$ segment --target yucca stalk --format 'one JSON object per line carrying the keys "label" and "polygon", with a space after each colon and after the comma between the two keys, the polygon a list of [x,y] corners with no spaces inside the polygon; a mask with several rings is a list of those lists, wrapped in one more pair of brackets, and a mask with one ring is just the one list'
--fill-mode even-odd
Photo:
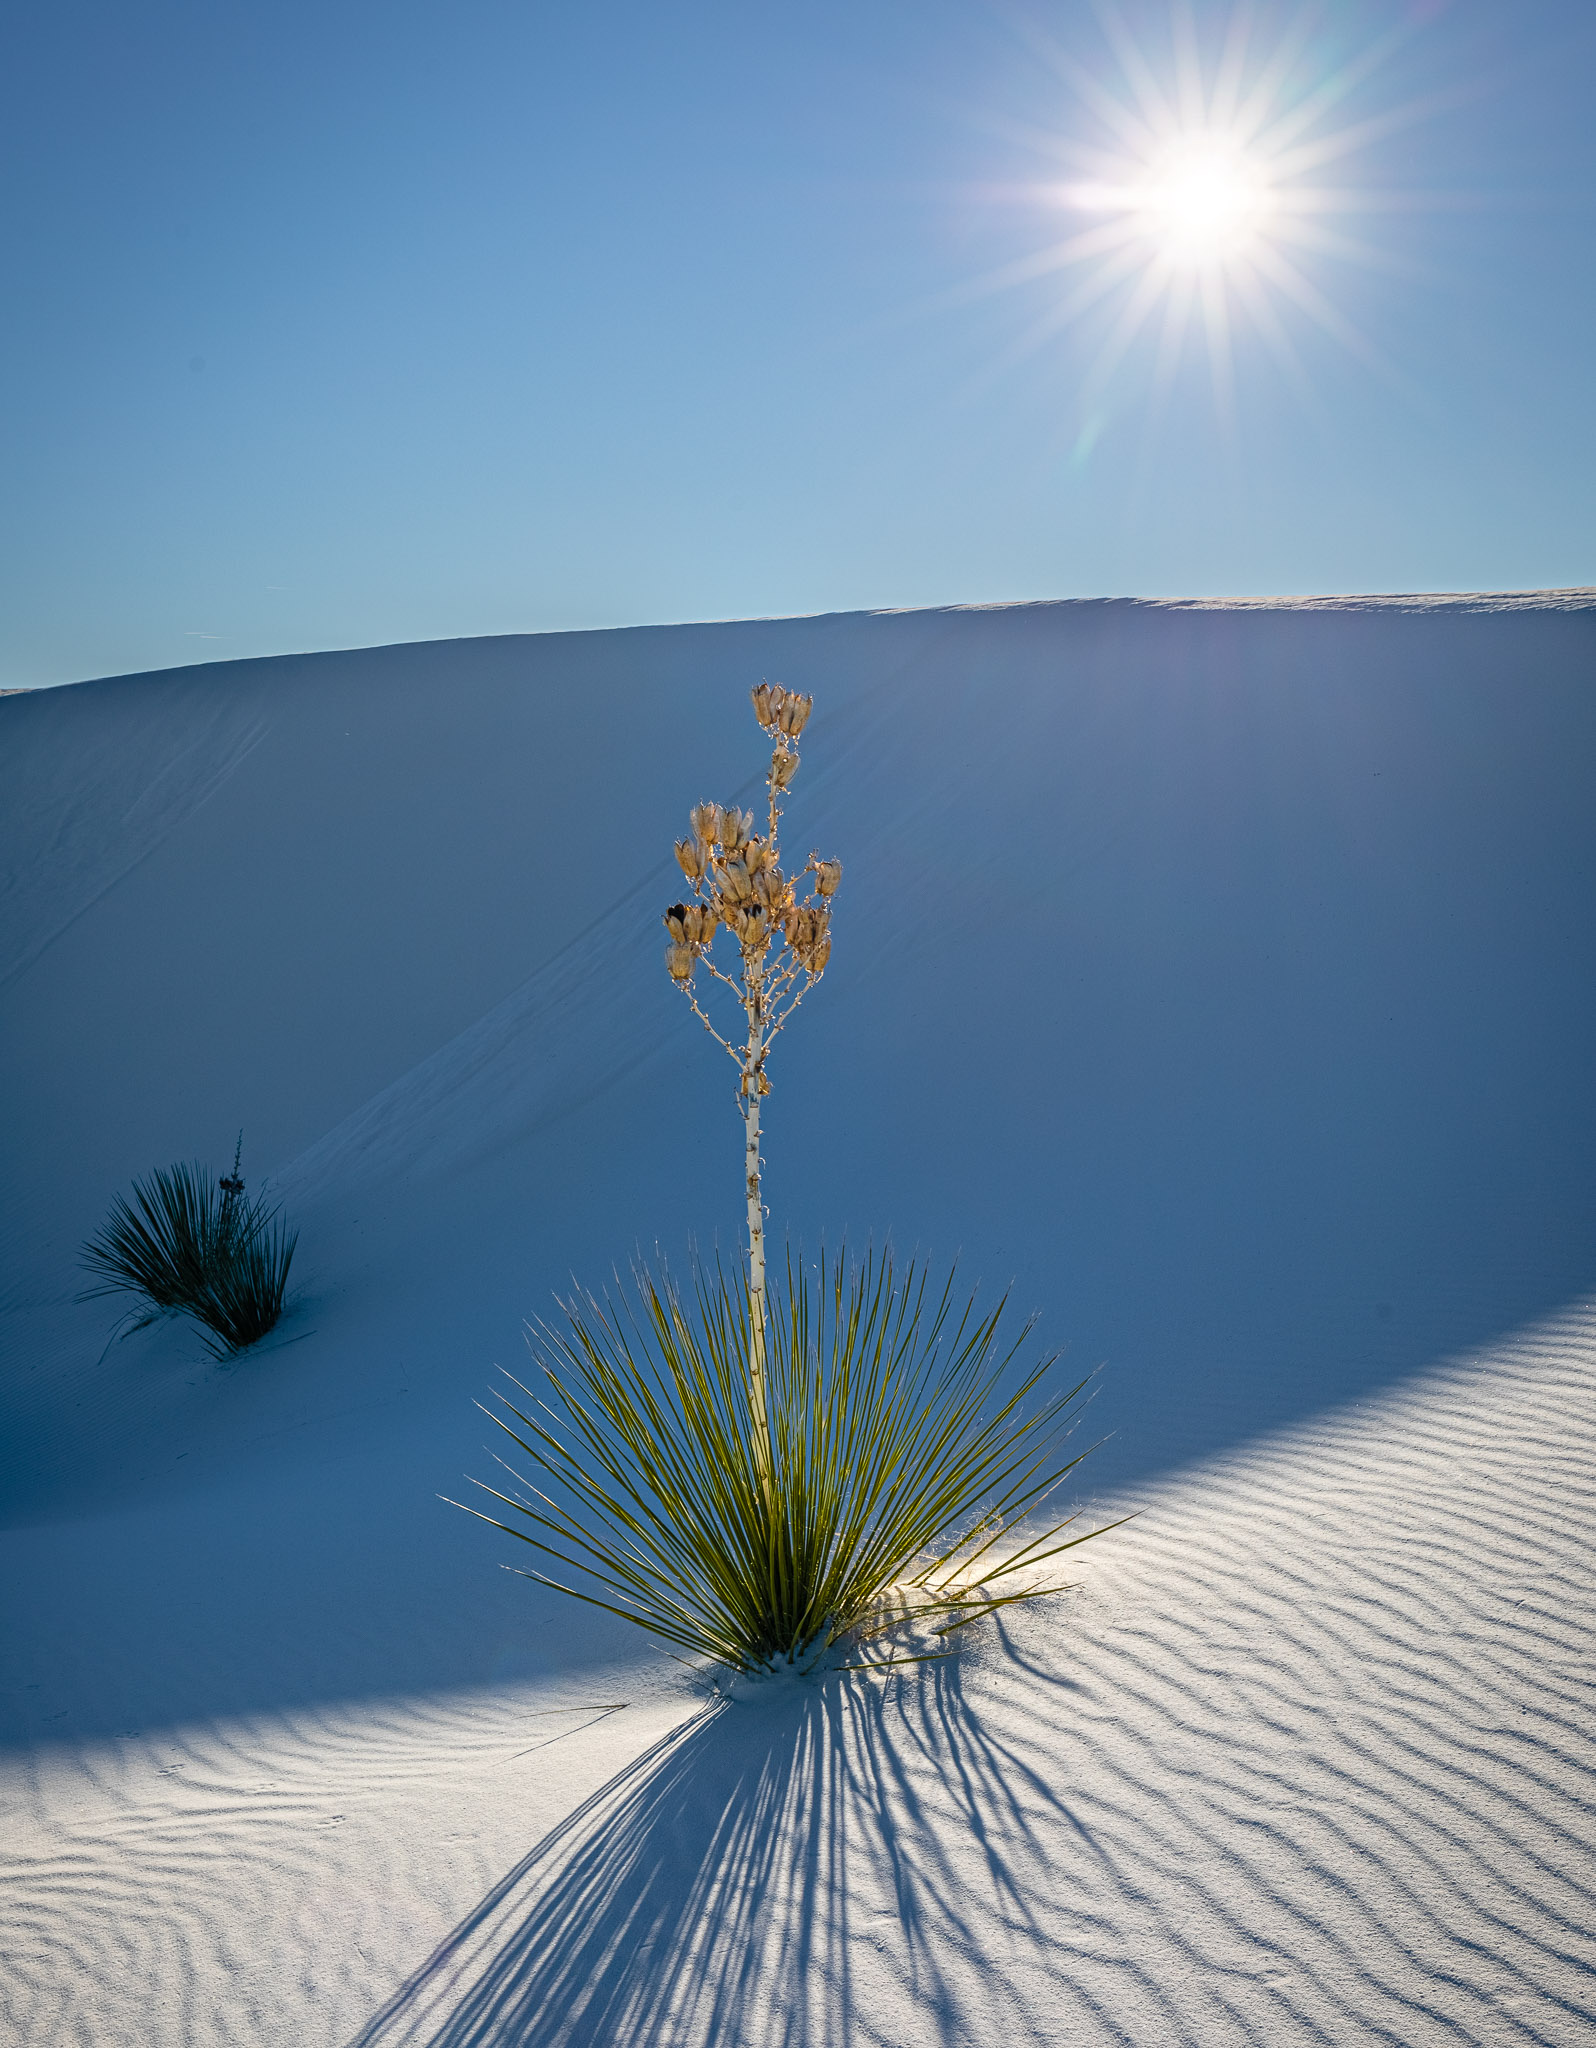
{"label": "yucca stalk", "polygon": [[[803,997],[823,973],[830,954],[830,901],[840,881],[842,863],[813,854],[795,879],[784,876],[779,860],[780,797],[790,787],[799,766],[797,743],[812,710],[812,697],[764,682],[751,692],[756,718],[774,745],[767,777],[768,823],[765,838],[754,834],[752,815],[704,802],[690,812],[690,836],[675,845],[677,861],[693,887],[692,901],[672,904],[663,916],[670,938],[666,967],[711,1035],[738,1068],[738,1102],[744,1125],[744,1189],[748,1246],[748,1376],[754,1458],[767,1490],[773,1482],[768,1374],[768,1311],[761,1151],[760,1104],[771,1088],[766,1065],[772,1044]],[[699,1002],[692,980],[699,965],[731,992],[744,1013],[741,1044],[721,1034]],[[739,948],[735,973],[727,973],[710,957],[714,938],[724,928]]]}
{"label": "yucca stalk", "polygon": [[545,1402],[514,1381],[493,1418],[533,1463],[533,1476],[511,1473],[517,1493],[475,1482],[499,1507],[479,1517],[534,1547],[563,1575],[535,1569],[523,1575],[628,1618],[674,1646],[742,1672],[816,1660],[843,1640],[860,1645],[865,1668],[916,1660],[871,1653],[868,1643],[911,1618],[930,1623],[942,1639],[978,1616],[1061,1588],[1013,1581],[1102,1531],[1065,1535],[1076,1517],[1050,1524],[999,1555],[1000,1540],[1048,1500],[1084,1454],[1064,1455],[1084,1383],[1021,1413],[1052,1361],[1036,1366],[1005,1394],[1009,1369],[1031,1326],[1005,1347],[999,1335],[1004,1303],[984,1314],[955,1300],[951,1279],[936,1296],[913,1266],[897,1282],[890,1257],[872,1257],[853,1271],[823,1258],[814,1277],[789,1260],[784,1308],[764,1333],[770,1470],[759,1469],[745,1454],[754,1420],[753,1325],[740,1283],[701,1269],[691,1299],[640,1268],[632,1296],[568,1303],[566,1327],[535,1332],[550,1391]]}

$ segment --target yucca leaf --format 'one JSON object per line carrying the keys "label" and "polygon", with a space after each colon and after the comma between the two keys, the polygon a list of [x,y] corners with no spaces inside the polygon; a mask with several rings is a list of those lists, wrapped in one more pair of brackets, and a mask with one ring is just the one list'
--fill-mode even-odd
{"label": "yucca leaf", "polygon": [[860,1643],[927,1615],[955,1616],[944,1631],[1061,1587],[992,1592],[989,1587],[1102,1533],[1098,1528],[1061,1539],[1076,1517],[1056,1521],[1005,1551],[1004,1537],[1046,1506],[1085,1453],[1061,1455],[1087,1383],[1032,1405],[1053,1362],[1030,1369],[1014,1388],[1009,1372],[1030,1325],[1006,1348],[999,1339],[1005,1301],[989,1311],[955,1297],[951,1277],[936,1294],[913,1264],[898,1282],[890,1257],[868,1257],[860,1267],[823,1257],[816,1275],[789,1260],[785,1295],[772,1305],[766,1359],[771,1488],[761,1478],[749,1390],[749,1300],[745,1284],[717,1266],[698,1270],[690,1296],[640,1267],[631,1294],[573,1300],[563,1327],[535,1330],[549,1397],[540,1401],[515,1379],[490,1414],[537,1471],[536,1481],[506,1466],[524,1499],[474,1481],[515,1519],[466,1510],[541,1551],[564,1576],[521,1574],[635,1622],[663,1640],[742,1670],[811,1656],[845,1637]]}

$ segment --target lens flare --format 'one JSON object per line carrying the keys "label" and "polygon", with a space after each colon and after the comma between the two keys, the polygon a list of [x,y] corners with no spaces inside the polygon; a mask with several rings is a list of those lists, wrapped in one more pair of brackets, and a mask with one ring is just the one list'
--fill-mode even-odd
{"label": "lens flare", "polygon": [[1322,278],[1330,261],[1394,268],[1391,256],[1354,233],[1350,217],[1438,203],[1438,197],[1374,188],[1352,166],[1360,150],[1433,111],[1430,99],[1401,102],[1373,82],[1420,25],[1415,16],[1325,64],[1311,9],[1277,20],[1278,38],[1266,47],[1254,11],[1241,3],[1230,16],[1208,15],[1206,47],[1188,7],[1172,6],[1168,52],[1144,45],[1108,0],[1100,0],[1107,61],[1088,62],[1037,32],[1026,39],[1069,91],[1057,132],[1029,131],[1032,144],[1065,173],[1035,186],[1002,188],[998,196],[1072,218],[1065,236],[968,284],[960,298],[1057,283],[1050,300],[994,367],[1016,362],[1062,331],[1088,321],[1100,331],[1095,358],[1074,386],[1083,420],[1101,418],[1106,390],[1144,334],[1153,334],[1154,389],[1168,389],[1192,334],[1205,343],[1217,402],[1228,412],[1233,401],[1235,335],[1245,327],[1256,333],[1305,400],[1315,402],[1293,328],[1318,328],[1392,382],[1404,382],[1334,301]]}

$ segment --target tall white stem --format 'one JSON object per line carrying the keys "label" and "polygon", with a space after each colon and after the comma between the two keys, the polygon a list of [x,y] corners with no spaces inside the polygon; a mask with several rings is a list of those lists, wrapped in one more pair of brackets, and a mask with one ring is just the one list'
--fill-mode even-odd
{"label": "tall white stem", "polygon": [[767,1492],[771,1483],[771,1451],[767,1398],[767,1310],[760,1153],[760,1060],[763,1049],[762,961],[752,956],[745,963],[749,1036],[744,1070],[742,1107],[745,1123],[745,1177],[749,1249],[750,1395],[754,1424],[756,1464]]}

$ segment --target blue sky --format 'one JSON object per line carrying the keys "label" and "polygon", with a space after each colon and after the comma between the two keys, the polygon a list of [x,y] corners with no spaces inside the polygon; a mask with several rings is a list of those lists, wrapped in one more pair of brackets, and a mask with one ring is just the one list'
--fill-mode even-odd
{"label": "blue sky", "polygon": [[1596,263],[1595,7],[1573,0],[1259,0],[1237,73],[1263,111],[1252,168],[1275,178],[1282,132],[1330,144],[1289,189],[1314,193],[1313,244],[1289,252],[1302,291],[1254,286],[1269,333],[1245,315],[1223,257],[1232,333],[1222,375],[1200,320],[1176,344],[1160,291],[1128,347],[1113,342],[1145,263],[1066,323],[1060,309],[1103,265],[1046,255],[1095,226],[1102,164],[1162,94],[1175,130],[1207,134],[1234,6],[1157,0],[995,7],[956,0],[685,6],[147,4],[138,10],[62,1],[13,27],[1,81],[0,685],[15,686],[269,652],[459,635],[862,607],[1063,596],[1538,587],[1596,582]]}

